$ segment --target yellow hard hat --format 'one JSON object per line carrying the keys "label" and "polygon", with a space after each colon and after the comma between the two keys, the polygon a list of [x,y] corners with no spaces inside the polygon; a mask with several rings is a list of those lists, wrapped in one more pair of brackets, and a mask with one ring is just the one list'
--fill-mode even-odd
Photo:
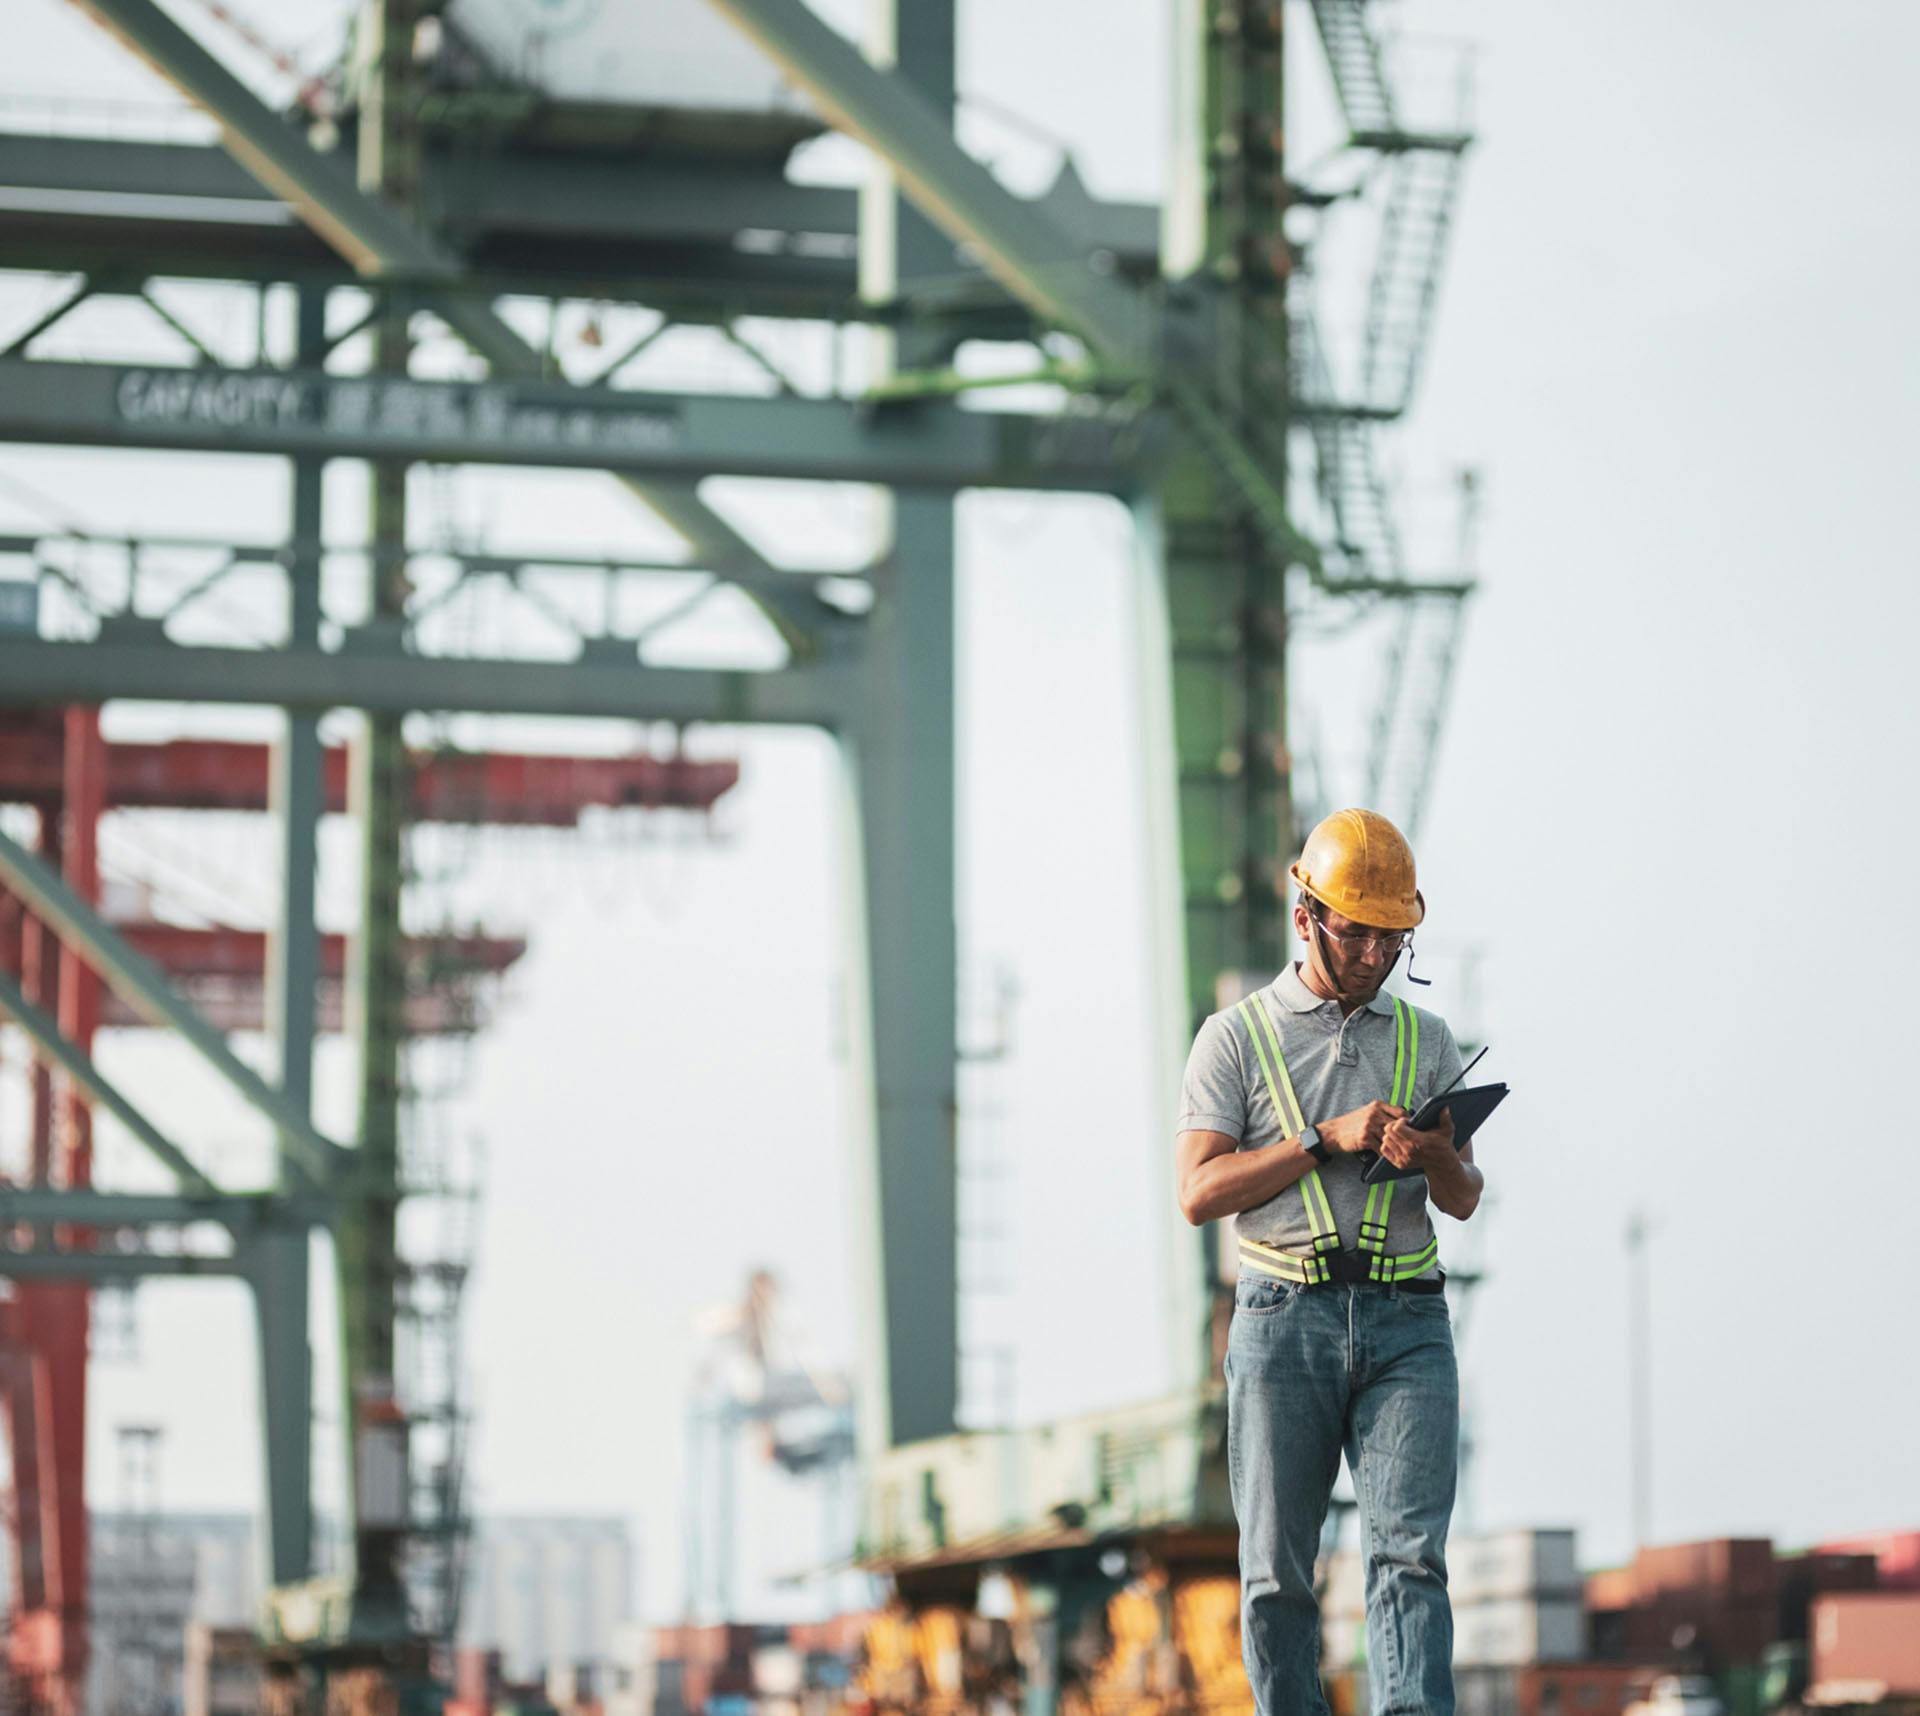
{"label": "yellow hard hat", "polygon": [[1306,894],[1353,921],[1385,929],[1412,929],[1424,920],[1424,900],[1416,886],[1415,862],[1410,846],[1396,826],[1379,814],[1365,809],[1344,809],[1327,816],[1310,832],[1300,859],[1290,867],[1290,874]]}

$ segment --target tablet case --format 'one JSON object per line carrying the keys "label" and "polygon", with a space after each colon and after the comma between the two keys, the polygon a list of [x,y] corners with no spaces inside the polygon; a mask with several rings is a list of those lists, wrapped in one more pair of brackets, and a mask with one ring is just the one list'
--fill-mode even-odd
{"label": "tablet case", "polygon": [[[1437,1123],[1443,1109],[1452,1109],[1455,1128],[1454,1146],[1457,1150],[1465,1145],[1510,1091],[1505,1082],[1449,1091],[1429,1099],[1410,1120],[1414,1130],[1431,1130]],[[1417,1168],[1397,1169],[1382,1156],[1369,1151],[1362,1176],[1364,1183],[1375,1184],[1388,1180],[1413,1177],[1423,1171]]]}

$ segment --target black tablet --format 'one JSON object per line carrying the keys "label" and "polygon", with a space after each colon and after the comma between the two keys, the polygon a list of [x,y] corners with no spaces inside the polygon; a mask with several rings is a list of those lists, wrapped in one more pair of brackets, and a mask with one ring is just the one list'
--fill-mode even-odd
{"label": "black tablet", "polygon": [[[1478,1128],[1510,1092],[1505,1082],[1449,1091],[1428,1100],[1410,1120],[1414,1130],[1427,1131],[1436,1126],[1443,1110],[1452,1110],[1455,1129],[1454,1145],[1457,1150],[1470,1140]],[[1422,1172],[1418,1168],[1396,1169],[1382,1156],[1369,1152],[1362,1178],[1368,1184],[1413,1176]]]}

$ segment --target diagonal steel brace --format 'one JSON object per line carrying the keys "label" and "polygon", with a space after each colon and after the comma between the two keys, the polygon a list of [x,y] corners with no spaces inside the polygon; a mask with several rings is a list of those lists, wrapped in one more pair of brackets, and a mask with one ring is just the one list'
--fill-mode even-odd
{"label": "diagonal steel brace", "polygon": [[[457,288],[465,272],[463,260],[392,205],[361,188],[343,161],[321,153],[152,0],[70,0],[76,6],[219,123],[224,144],[239,162],[277,194],[364,276],[402,276],[423,287],[421,301],[504,377],[551,379],[545,357],[486,302],[454,290],[435,295],[432,287]],[[699,498],[692,483],[644,482],[622,475],[618,479],[683,537],[704,569],[740,586],[764,610],[795,654],[813,654],[816,627],[834,614],[761,555],[743,535]]]}

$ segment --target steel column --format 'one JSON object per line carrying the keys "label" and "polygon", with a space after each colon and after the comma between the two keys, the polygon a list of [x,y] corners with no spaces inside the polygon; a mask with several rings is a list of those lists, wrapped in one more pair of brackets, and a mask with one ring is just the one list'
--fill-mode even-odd
{"label": "steel column", "polygon": [[[1286,704],[1286,563],[1270,524],[1257,516],[1215,459],[1191,443],[1174,457],[1159,484],[1154,525],[1163,555],[1173,761],[1177,787],[1186,1016],[1168,1054],[1181,1054],[1200,1020],[1272,974],[1289,957],[1290,933],[1286,872],[1294,840]],[[1184,0],[1178,12],[1176,170],[1166,216],[1164,266],[1169,277],[1226,286],[1202,384],[1241,443],[1255,449],[1276,491],[1285,493],[1288,397],[1284,385],[1262,387],[1258,375],[1286,377],[1288,250],[1281,226],[1285,203],[1280,7],[1243,0],[1228,6]],[[1212,1228],[1175,1243],[1176,1379],[1191,1384],[1217,1371],[1226,1318]]]}
{"label": "steel column", "polygon": [[309,1324],[311,1247],[309,1230],[304,1222],[268,1232],[235,1247],[254,1299],[265,1449],[267,1567],[270,1583],[278,1588],[304,1581],[312,1571],[311,1461],[314,1384]]}
{"label": "steel column", "polygon": [[[344,1385],[341,1406],[354,1543],[354,1630],[407,1630],[399,1560],[405,1521],[373,1517],[364,1484],[369,1439],[367,1413],[394,1405],[400,1141],[407,976],[401,927],[407,815],[413,784],[400,711],[366,713],[350,753],[350,800],[361,847],[360,912],[350,954],[349,1017],[359,1066],[358,1132],[353,1170],[334,1228]],[[361,191],[411,213],[417,201],[420,159],[417,117],[423,90],[411,43],[424,8],[420,0],[363,0],[358,16],[360,110],[358,179]],[[370,611],[375,625],[402,623],[409,598],[407,463],[385,458],[369,465]],[[374,372],[404,377],[412,354],[408,311],[392,302],[374,326]]]}
{"label": "steel column", "polygon": [[[261,1237],[253,1243],[248,1277],[255,1302],[263,1428],[266,1564],[274,1586],[303,1581],[312,1571],[312,1368],[310,1342],[310,1233],[303,1223]],[[317,835],[323,809],[322,750],[315,713],[288,709],[272,755],[269,800],[281,848],[281,912],[268,937],[267,1000],[283,1094],[294,1110],[311,1117],[319,938],[315,915]],[[319,640],[324,459],[309,455],[291,461],[288,638],[310,648]],[[296,301],[296,363],[304,367],[324,361],[326,293],[318,288],[299,290]],[[283,1159],[276,1179],[283,1188],[292,1177]]]}
{"label": "steel column", "polygon": [[[862,716],[850,742],[860,820],[871,1081],[864,1096],[873,1106],[864,1197],[869,1265],[859,1300],[871,1320],[862,1345],[872,1375],[863,1393],[863,1440],[870,1450],[945,1433],[955,1426],[958,1397],[956,1066],[954,539],[950,497],[895,493],[890,500],[891,543],[874,572],[875,603],[868,617]],[[861,275],[865,293],[884,300],[953,268],[953,244],[903,201],[882,162],[862,193]],[[950,121],[954,88],[953,0],[870,0],[870,52],[916,86]],[[930,367],[948,360],[944,348],[881,334],[883,363]]]}

